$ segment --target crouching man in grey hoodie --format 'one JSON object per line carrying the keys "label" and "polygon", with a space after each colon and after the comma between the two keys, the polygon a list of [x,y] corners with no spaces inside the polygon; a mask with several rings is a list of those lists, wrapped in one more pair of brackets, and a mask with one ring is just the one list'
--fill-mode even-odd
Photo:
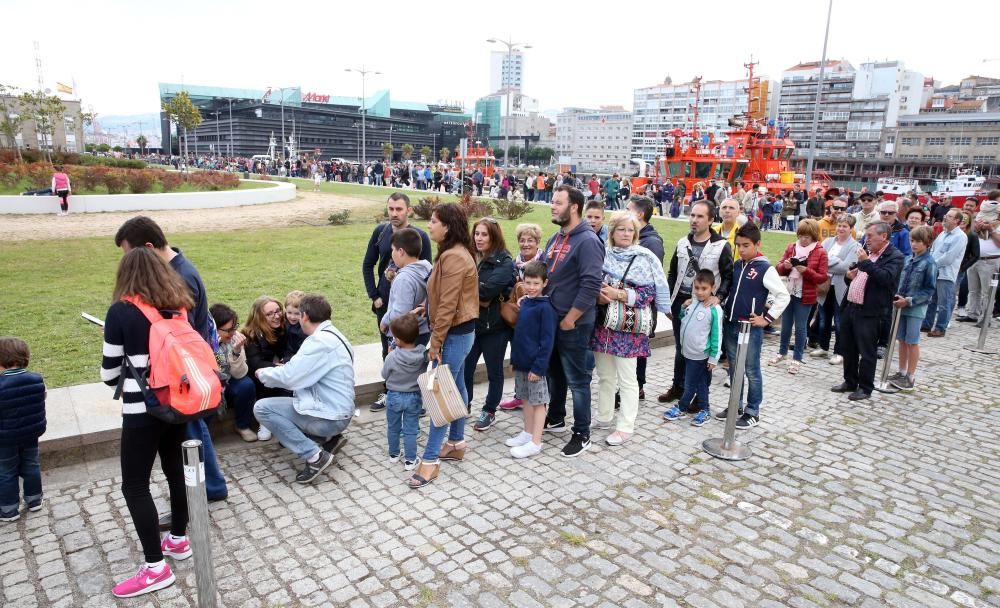
{"label": "crouching man in grey hoodie", "polygon": [[307,337],[296,355],[284,365],[256,370],[256,376],[266,386],[292,390],[293,396],[260,399],[254,406],[254,412],[259,421],[269,429],[283,445],[305,461],[305,467],[296,475],[296,481],[303,484],[310,483],[333,462],[333,454],[346,442],[340,436],[350,423],[354,412],[354,388],[353,351],[346,339],[330,322],[331,306],[322,295],[306,294],[300,302],[301,326]]}

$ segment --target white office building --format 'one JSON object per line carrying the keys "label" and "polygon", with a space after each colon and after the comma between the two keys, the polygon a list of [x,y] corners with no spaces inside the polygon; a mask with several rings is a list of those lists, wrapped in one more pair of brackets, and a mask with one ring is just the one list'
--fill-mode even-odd
{"label": "white office building", "polygon": [[490,61],[490,91],[496,92],[509,88],[519,93],[523,88],[524,54],[520,51],[516,50],[509,54],[505,51],[492,51]]}
{"label": "white office building", "polygon": [[606,173],[623,172],[628,169],[631,145],[631,136],[633,115],[620,106],[603,106],[599,109],[567,108],[557,116],[556,131],[556,155],[561,159],[569,157],[569,164],[576,165],[578,173]]}

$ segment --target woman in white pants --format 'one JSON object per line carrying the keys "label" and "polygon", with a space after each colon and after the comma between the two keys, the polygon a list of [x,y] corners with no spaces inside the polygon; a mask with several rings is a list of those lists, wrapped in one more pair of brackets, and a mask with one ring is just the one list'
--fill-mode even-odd
{"label": "woman in white pants", "polygon": [[617,212],[608,221],[608,243],[603,267],[604,279],[598,302],[601,308],[607,307],[608,311],[603,320],[600,311],[590,345],[594,353],[599,384],[598,413],[594,427],[600,429],[610,428],[615,414],[614,405],[616,392],[620,393],[621,407],[615,431],[605,439],[608,445],[617,446],[626,442],[632,434],[637,413],[639,388],[636,375],[637,358],[650,356],[648,335],[641,325],[614,323],[615,319],[643,317],[650,321],[657,311],[670,312],[670,294],[661,261],[649,250],[638,245],[640,226],[629,212]]}
{"label": "woman in white pants", "polygon": [[994,302],[988,301],[991,278],[1000,268],[1000,220],[998,220],[996,209],[1000,206],[993,201],[987,201],[974,221],[973,232],[979,237],[980,253],[979,260],[967,270],[969,291],[968,310],[967,318],[977,321],[977,326],[981,326],[984,320],[988,321],[992,315]]}

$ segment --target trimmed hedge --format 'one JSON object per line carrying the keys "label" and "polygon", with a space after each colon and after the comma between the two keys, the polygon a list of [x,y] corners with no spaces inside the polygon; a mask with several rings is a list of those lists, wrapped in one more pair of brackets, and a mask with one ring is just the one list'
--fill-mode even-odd
{"label": "trimmed hedge", "polygon": [[[168,172],[162,169],[130,168],[117,168],[99,165],[69,165],[65,166],[75,190],[92,192],[103,186],[110,195],[128,192],[139,194],[151,192],[159,183],[163,193],[179,189],[185,182],[197,190],[213,191],[235,189],[239,187],[239,177],[234,173],[212,171],[189,173]],[[34,190],[50,187],[53,167],[46,162],[4,164],[0,161],[0,186],[15,188],[26,186]]]}
{"label": "trimmed hedge", "polygon": [[[111,157],[97,156],[90,154],[81,154],[65,152],[54,152],[52,156],[52,163],[56,165],[75,165],[92,166],[99,165],[119,168],[142,169],[147,167],[146,162],[141,160]],[[29,163],[45,162],[45,156],[40,150],[22,150],[23,163]],[[0,151],[0,164],[14,164],[18,162],[16,151],[5,149]]]}

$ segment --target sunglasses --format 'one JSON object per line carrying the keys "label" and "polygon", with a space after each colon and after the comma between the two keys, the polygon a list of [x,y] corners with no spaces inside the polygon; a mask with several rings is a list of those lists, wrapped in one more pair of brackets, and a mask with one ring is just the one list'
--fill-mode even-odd
{"label": "sunglasses", "polygon": [[879,211],[880,215],[894,215],[898,212],[894,211]]}
{"label": "sunglasses", "polygon": [[479,220],[481,222],[486,222],[492,224],[498,224],[498,221],[494,218],[490,217],[486,216],[488,217],[484,217]]}
{"label": "sunglasses", "polygon": [[836,211],[844,211],[848,208],[846,207],[838,207],[836,206],[832,208]]}

